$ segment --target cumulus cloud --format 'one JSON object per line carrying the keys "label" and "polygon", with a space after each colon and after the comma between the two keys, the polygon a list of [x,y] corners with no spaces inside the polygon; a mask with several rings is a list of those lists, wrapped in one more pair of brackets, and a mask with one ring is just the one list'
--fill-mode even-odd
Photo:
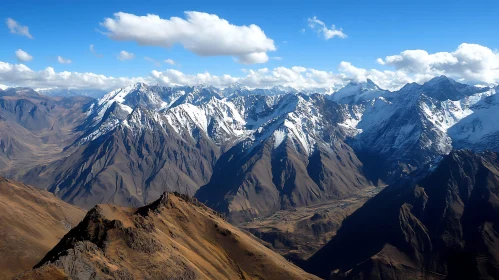
{"label": "cumulus cloud", "polygon": [[0,62],[0,84],[24,86],[39,88],[67,87],[91,89],[102,89],[107,90],[117,88],[139,81],[151,84],[172,85],[192,85],[204,84],[224,88],[236,82],[252,88],[268,88],[274,86],[290,86],[301,90],[308,89],[323,88],[329,91],[339,89],[351,81],[365,82],[368,78],[382,88],[392,90],[396,90],[411,82],[423,83],[436,76],[444,74],[462,82],[473,83],[480,80],[482,84],[499,85],[499,74],[498,53],[480,45],[462,44],[453,52],[432,54],[422,51],[405,51],[398,55],[390,56],[377,61],[384,65],[385,70],[360,68],[347,61],[342,61],[334,71],[325,71],[301,66],[252,69],[242,69],[243,75],[214,75],[208,72],[191,74],[172,69],[161,71],[154,70],[148,76],[131,78],[117,78],[91,73],[67,72],[55,72],[53,68],[49,67],[41,71],[34,71],[23,64],[12,65],[4,62]]}
{"label": "cumulus cloud", "polygon": [[31,39],[33,39],[32,35],[29,32],[29,28],[20,24],[16,21],[11,18],[7,18],[6,23],[11,33],[16,34],[27,37]]}
{"label": "cumulus cloud", "polygon": [[248,64],[263,63],[269,60],[267,52],[276,50],[273,40],[267,37],[261,28],[254,24],[247,26],[238,26],[230,23],[214,14],[193,11],[189,11],[184,13],[186,18],[173,17],[164,20],[157,15],[150,14],[143,16],[120,12],[114,14],[114,18],[106,18],[100,25],[106,29],[105,33],[110,39],[121,41],[136,41],[139,45],[156,46],[169,48],[176,44],[180,44],[186,49],[200,56],[235,56],[240,63]]}
{"label": "cumulus cloud", "polygon": [[152,71],[151,76],[158,84],[167,85],[190,85],[207,84],[223,88],[237,82],[243,85],[253,88],[266,88],[276,86],[291,86],[298,89],[325,88],[331,89],[340,88],[348,82],[348,78],[343,74],[337,74],[327,71],[322,71],[298,66],[289,68],[283,67],[277,67],[273,69],[263,68],[255,70],[251,69],[244,69],[245,75],[238,77],[227,75],[213,75],[208,72],[190,75],[174,69],[169,69],[165,71]]}
{"label": "cumulus cloud", "polygon": [[60,64],[69,64],[73,62],[69,59],[64,59],[63,57],[59,56],[58,55],[57,59]]}
{"label": "cumulus cloud", "polygon": [[92,73],[70,72],[66,71],[60,72],[56,72],[52,67],[48,67],[40,71],[35,71],[23,64],[12,64],[0,61],[0,84],[12,86],[19,86],[37,88],[63,88],[86,89],[97,89],[110,90],[126,86],[133,83],[140,82],[152,83],[154,81],[149,78],[141,78],[111,77]]}
{"label": "cumulus cloud", "polygon": [[172,59],[166,59],[164,62],[170,65],[174,65],[177,63]]}
{"label": "cumulus cloud", "polygon": [[396,90],[408,83],[415,82],[424,82],[432,78],[430,77],[412,77],[401,71],[382,71],[375,69],[368,69],[360,68],[356,67],[349,62],[342,61],[339,66],[339,71],[345,75],[349,79],[356,82],[364,82],[368,79],[372,80],[372,81],[383,89]]}
{"label": "cumulus cloud", "polygon": [[117,57],[117,59],[122,61],[129,60],[133,59],[135,56],[135,54],[128,52],[124,50],[122,50]]}
{"label": "cumulus cloud", "polygon": [[[335,37],[344,38],[348,36],[342,31],[341,27],[340,29],[336,29],[335,25],[331,25],[331,28],[327,28],[326,24],[315,16],[312,18],[308,18],[308,25],[311,29],[316,31],[316,32],[324,37],[324,39],[328,40]],[[302,32],[306,32],[304,30],[304,28]]]}
{"label": "cumulus cloud", "polygon": [[426,75],[426,76],[447,75],[459,80],[475,82],[482,82],[491,84],[495,84],[499,83],[499,53],[487,47],[476,44],[462,43],[454,52],[439,52],[431,54],[424,50],[406,50],[397,55],[388,56],[383,59],[381,57],[377,60],[380,64],[394,67],[398,71],[417,76]]}
{"label": "cumulus cloud", "polygon": [[26,52],[21,49],[18,49],[15,53],[17,60],[21,62],[27,62],[32,60],[33,58],[34,57],[30,55]]}

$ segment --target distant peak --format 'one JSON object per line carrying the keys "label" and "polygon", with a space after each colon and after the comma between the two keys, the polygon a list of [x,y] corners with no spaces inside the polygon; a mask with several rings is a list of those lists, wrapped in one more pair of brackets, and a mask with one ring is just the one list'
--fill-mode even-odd
{"label": "distant peak", "polygon": [[135,88],[138,89],[143,88],[147,88],[148,86],[148,85],[142,82],[138,82],[135,84]]}
{"label": "distant peak", "polygon": [[241,84],[242,83],[236,82],[231,84],[227,87],[230,88],[237,89],[245,87]]}
{"label": "distant peak", "polygon": [[365,83],[366,86],[372,88],[379,88],[371,79],[367,79]]}
{"label": "distant peak", "polygon": [[433,78],[424,84],[427,85],[434,85],[439,84],[445,82],[456,83],[456,81],[444,75],[442,75]]}
{"label": "distant peak", "polygon": [[373,90],[381,90],[381,88],[375,84],[372,80],[368,79],[367,80],[362,82],[354,81],[349,82],[347,85],[339,90],[337,91],[342,91],[349,90],[347,91],[354,90],[354,89],[358,91]]}

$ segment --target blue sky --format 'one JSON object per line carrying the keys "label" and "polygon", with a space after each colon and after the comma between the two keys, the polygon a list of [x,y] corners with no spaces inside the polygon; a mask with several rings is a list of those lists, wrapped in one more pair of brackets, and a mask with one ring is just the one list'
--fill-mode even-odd
{"label": "blue sky", "polygon": [[[343,61],[362,69],[396,70],[393,65],[376,63],[376,59],[399,54],[403,51],[421,49],[430,53],[455,51],[461,43],[471,43],[486,47],[495,52],[499,44],[499,19],[497,15],[499,1],[304,1],[94,1],[75,1],[71,4],[61,1],[36,1],[3,1],[0,5],[0,17],[4,22],[10,17],[20,25],[28,27],[33,39],[11,32],[5,23],[0,29],[0,61],[14,65],[19,63],[14,51],[21,49],[31,55],[33,60],[21,62],[34,71],[39,71],[52,66],[55,71],[88,72],[117,77],[147,77],[152,70],[163,71],[167,69],[175,69],[187,75],[208,72],[213,75],[227,74],[233,76],[246,75],[240,69],[254,69],[299,66],[337,73],[338,65]],[[138,16],[154,14],[164,19],[175,17],[185,18],[184,11],[196,11],[215,15],[237,26],[256,24],[274,43],[276,50],[266,52],[269,58],[268,62],[248,65],[238,63],[233,56],[200,56],[178,44],[170,48],[158,46],[140,46],[134,41],[116,41],[102,33],[108,30],[99,24],[106,18],[114,18],[113,14],[120,11]],[[335,37],[328,40],[309,27],[309,19],[314,17],[325,23],[327,29],[334,25],[346,34],[346,38]],[[135,55],[133,60],[121,61],[116,58],[122,49]],[[143,58],[149,57],[162,62],[166,59],[172,59],[176,62],[174,66],[164,63],[158,66]],[[70,64],[57,63],[57,56],[72,60]],[[97,57],[88,50],[91,43],[102,57]],[[6,79],[0,79],[0,83],[6,83]],[[282,60],[271,59],[279,56]]]}

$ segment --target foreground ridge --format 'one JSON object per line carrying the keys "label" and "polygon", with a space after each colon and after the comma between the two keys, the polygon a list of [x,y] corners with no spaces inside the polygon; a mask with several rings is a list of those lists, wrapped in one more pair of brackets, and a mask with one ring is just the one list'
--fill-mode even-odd
{"label": "foreground ridge", "polygon": [[18,279],[33,279],[40,277],[88,279],[88,277],[126,279],[297,279],[316,279],[316,277],[306,273],[240,230],[226,222],[215,212],[194,199],[177,193],[164,193],[159,199],[149,205],[139,208],[128,208],[109,205],[98,205],[88,212],[83,221],[66,235],[36,266],[34,270],[22,274]]}

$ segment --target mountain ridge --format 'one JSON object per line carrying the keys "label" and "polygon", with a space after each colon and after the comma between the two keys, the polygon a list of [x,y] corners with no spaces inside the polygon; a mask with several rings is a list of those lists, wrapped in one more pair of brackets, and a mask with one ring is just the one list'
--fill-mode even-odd
{"label": "mountain ridge", "polygon": [[400,278],[435,279],[473,279],[491,277],[496,278],[499,273],[496,241],[497,237],[497,195],[499,184],[499,161],[496,153],[486,152],[475,154],[467,150],[457,150],[444,157],[437,166],[428,172],[422,171],[419,176],[404,180],[385,189],[345,220],[333,239],[309,259],[304,265],[310,271],[321,277],[337,277],[341,279]]}
{"label": "mountain ridge", "polygon": [[61,277],[80,278],[92,277],[131,279],[149,278],[154,279],[162,279],[166,277],[176,279],[197,279],[201,278],[216,279],[319,279],[314,276],[306,273],[287,261],[281,256],[262,245],[257,240],[224,221],[218,214],[190,197],[174,193],[166,193],[150,205],[139,208],[127,208],[110,205],[99,205],[89,211],[83,221],[62,239],[33,270],[20,275],[17,279],[31,279],[56,274]]}

